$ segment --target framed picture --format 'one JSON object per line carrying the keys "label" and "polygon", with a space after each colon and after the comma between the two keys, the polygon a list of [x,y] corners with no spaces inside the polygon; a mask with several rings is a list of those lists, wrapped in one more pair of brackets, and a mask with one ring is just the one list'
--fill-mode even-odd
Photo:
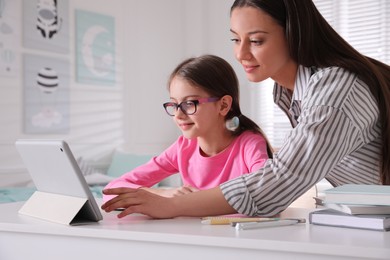
{"label": "framed picture", "polygon": [[115,21],[114,17],[81,10],[76,10],[76,81],[82,83],[104,85],[114,85],[116,76],[115,69]]}
{"label": "framed picture", "polygon": [[25,47],[66,54],[69,53],[69,43],[70,39],[69,34],[69,4],[68,0],[23,0],[23,15],[24,19],[23,24],[23,42]]}
{"label": "framed picture", "polygon": [[20,37],[21,14],[18,11],[18,7],[20,7],[20,0],[0,0],[0,76],[11,77],[17,77],[20,72],[20,55],[19,51]]}
{"label": "framed picture", "polygon": [[37,55],[26,54],[24,58],[24,132],[27,134],[65,134],[69,132],[70,126],[70,113],[69,104],[70,100],[69,81],[69,61]]}

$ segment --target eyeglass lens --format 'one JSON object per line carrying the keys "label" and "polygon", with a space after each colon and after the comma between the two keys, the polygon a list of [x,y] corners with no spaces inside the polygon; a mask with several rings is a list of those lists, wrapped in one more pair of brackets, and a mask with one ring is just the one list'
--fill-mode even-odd
{"label": "eyeglass lens", "polygon": [[190,115],[195,113],[196,111],[196,103],[193,101],[185,101],[179,104],[173,103],[168,103],[164,106],[166,111],[169,115],[174,116],[178,108],[179,109],[185,114]]}
{"label": "eyeglass lens", "polygon": [[172,102],[168,102],[163,104],[164,107],[166,111],[170,116],[174,116],[179,107],[184,114],[189,115],[196,113],[197,109],[197,105],[200,104],[210,102],[214,102],[220,99],[216,97],[211,97],[209,98],[201,98],[197,100],[190,100],[184,101],[179,104]]}

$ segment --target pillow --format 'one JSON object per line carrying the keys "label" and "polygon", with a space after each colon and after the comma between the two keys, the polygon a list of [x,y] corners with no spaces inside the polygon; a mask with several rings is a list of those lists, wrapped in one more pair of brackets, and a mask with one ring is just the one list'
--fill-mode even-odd
{"label": "pillow", "polygon": [[114,153],[113,158],[108,170],[107,175],[113,177],[119,177],[135,168],[149,161],[153,156],[151,155],[137,155],[116,150]]}

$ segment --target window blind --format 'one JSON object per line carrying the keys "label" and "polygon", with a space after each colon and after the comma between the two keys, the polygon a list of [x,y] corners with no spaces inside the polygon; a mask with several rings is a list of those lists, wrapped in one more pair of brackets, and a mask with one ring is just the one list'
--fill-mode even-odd
{"label": "window blind", "polygon": [[[390,61],[390,1],[384,0],[345,0],[341,1],[337,0],[314,0],[315,5],[324,17],[338,33],[360,52],[366,55],[388,64]],[[251,83],[251,89],[253,92],[252,101],[252,109],[254,118],[266,134],[272,145],[276,148],[280,147],[284,140],[285,135],[291,128],[289,121],[282,111],[273,103],[272,92],[274,82],[270,79],[260,83]]]}

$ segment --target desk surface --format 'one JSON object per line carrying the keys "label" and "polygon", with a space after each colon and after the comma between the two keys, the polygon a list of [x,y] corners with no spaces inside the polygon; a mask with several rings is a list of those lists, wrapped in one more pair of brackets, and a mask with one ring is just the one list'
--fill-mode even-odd
{"label": "desk surface", "polygon": [[[238,231],[228,225],[202,225],[199,218],[180,218],[161,220],[152,219],[143,215],[133,215],[119,220],[114,213],[102,213],[104,218],[101,222],[80,226],[67,226],[48,222],[16,213],[24,202],[15,203],[0,204],[0,259],[9,259],[16,256],[20,258],[35,253],[43,253],[35,249],[43,244],[43,237],[47,239],[53,249],[57,245],[56,239],[72,238],[66,243],[84,243],[87,250],[89,241],[94,251],[89,251],[88,254],[97,253],[92,259],[99,259],[99,255],[106,257],[102,252],[117,252],[128,248],[127,256],[150,249],[148,253],[151,257],[142,259],[152,259],[161,255],[161,251],[153,251],[154,248],[161,250],[166,254],[179,257],[181,253],[186,254],[186,259],[198,259],[208,252],[206,258],[212,254],[218,256],[221,252],[224,259],[237,259],[238,252],[243,258],[247,253],[249,257],[264,255],[276,258],[295,255],[301,259],[328,259],[356,259],[360,258],[369,259],[390,259],[390,232],[385,232],[343,228],[317,226],[307,223],[281,227],[275,227],[252,230],[242,230]],[[309,210],[294,208],[290,208],[282,213],[282,217],[307,217]],[[24,239],[31,247],[27,253],[11,250]],[[58,240],[58,246],[64,247],[64,240]],[[35,242],[34,237],[39,237],[41,242]],[[184,246],[182,252],[179,246]],[[131,246],[136,243],[137,247]],[[174,250],[173,252],[164,249]],[[71,256],[67,255],[65,259]]]}

